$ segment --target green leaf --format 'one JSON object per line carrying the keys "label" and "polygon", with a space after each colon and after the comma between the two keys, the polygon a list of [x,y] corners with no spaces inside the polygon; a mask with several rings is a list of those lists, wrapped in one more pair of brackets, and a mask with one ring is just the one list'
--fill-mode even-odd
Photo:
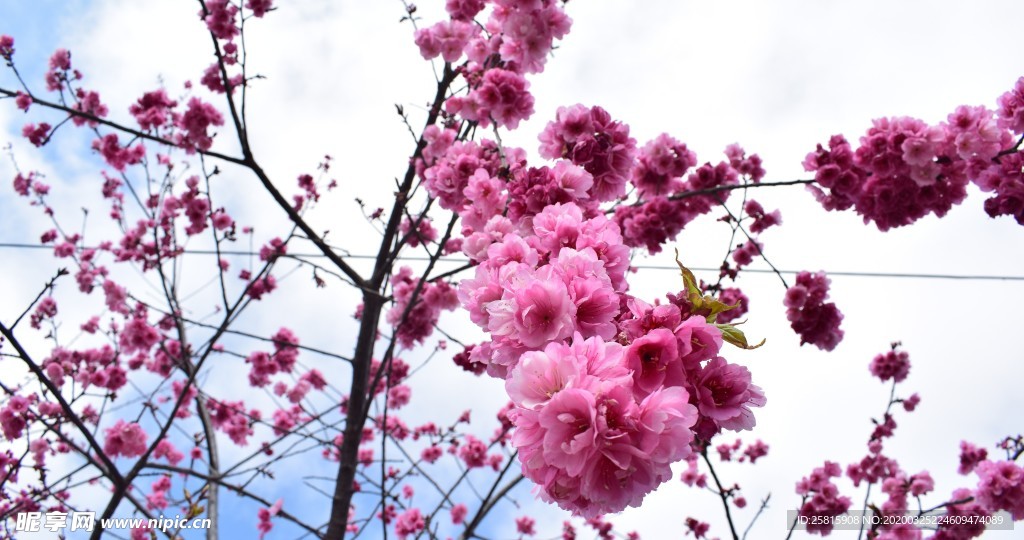
{"label": "green leaf", "polygon": [[740,306],[740,301],[732,305],[728,305],[710,296],[705,296],[703,300],[706,305],[710,308],[710,312],[706,318],[708,323],[715,323],[718,314],[724,312],[734,309]]}
{"label": "green leaf", "polygon": [[698,298],[702,297],[700,289],[697,285],[697,281],[693,273],[683,265],[679,258],[679,253],[678,249],[675,249],[675,259],[681,271],[685,287],[692,302],[694,294]]}
{"label": "green leaf", "polygon": [[767,341],[763,338],[761,342],[755,345],[749,345],[745,334],[735,326],[730,324],[714,324],[722,332],[723,340],[739,348],[747,350],[752,350],[760,347]]}

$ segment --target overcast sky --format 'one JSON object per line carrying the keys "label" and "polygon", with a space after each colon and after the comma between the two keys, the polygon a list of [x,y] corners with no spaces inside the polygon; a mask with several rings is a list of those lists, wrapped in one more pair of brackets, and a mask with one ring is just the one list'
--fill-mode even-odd
{"label": "overcast sky", "polygon": [[[503,142],[522,147],[537,161],[537,134],[561,105],[600,105],[629,126],[640,145],[664,131],[688,144],[701,161],[720,161],[725,145],[736,142],[763,158],[769,182],[809,177],[799,165],[816,144],[839,132],[855,141],[877,116],[910,115],[937,124],[959,104],[990,106],[1024,74],[1019,39],[1024,3],[1013,1],[729,1],[570,1],[567,10],[575,24],[541,75],[532,77],[536,114]],[[911,474],[927,468],[936,480],[935,503],[974,480],[954,474],[961,438],[991,447],[1001,437],[1022,432],[1024,357],[1019,341],[1024,282],[833,276],[832,297],[844,314],[845,340],[832,354],[800,346],[785,321],[781,285],[775,275],[747,274],[738,281],[752,302],[746,333],[768,343],[755,352],[728,352],[729,359],[747,364],[769,400],[752,435],[771,445],[770,455],[754,467],[723,467],[724,482],[739,482],[750,505],[738,520],[744,527],[763,496],[772,493],[772,504],[751,533],[756,539],[785,536],[784,511],[798,503],[793,484],[827,459],[846,464],[863,456],[873,417],[883,411],[889,390],[868,374],[867,363],[894,340],[902,341],[914,364],[902,393],[920,392],[923,401],[915,414],[898,416],[899,430],[886,449]],[[402,173],[411,140],[393,110],[397,102],[416,114],[432,95],[432,68],[419,57],[399,1],[295,0],[252,26],[248,44],[254,70],[267,76],[253,87],[250,109],[255,150],[269,172],[284,183],[313,168],[324,153],[333,155],[340,189],[312,220],[319,226],[341,233],[353,253],[369,253],[373,239],[359,219],[353,197],[362,197],[370,207],[387,206],[394,177]],[[127,104],[162,82],[175,92],[211,63],[210,45],[192,2],[106,1],[83,2],[0,0],[0,32],[16,37],[19,65],[40,89],[40,67],[57,45],[71,49],[88,87],[100,90],[114,118],[127,119]],[[752,193],[768,209],[781,208],[784,226],[764,233],[765,252],[780,269],[799,270],[1024,276],[1024,229],[1008,218],[988,219],[978,190],[941,220],[931,217],[884,235],[852,213],[825,213],[804,190],[796,186]],[[54,203],[75,212],[78,194],[96,191],[97,162],[83,152],[88,141],[69,130],[40,153],[18,136],[24,116],[7,101],[0,106],[0,143],[12,142],[21,168],[44,170],[59,194]],[[616,520],[623,531],[637,530],[647,538],[674,538],[687,514],[713,522],[712,535],[728,534],[714,497],[673,481]],[[280,303],[305,342],[343,352],[352,347],[354,299],[342,291],[319,294],[302,287]],[[421,414],[446,414],[474,405],[474,415],[488,419],[505,400],[496,381],[477,380],[436,363],[419,379],[415,401]],[[46,254],[3,251],[0,316],[7,320],[23,306],[55,263]],[[712,215],[689,226],[676,243],[690,266],[718,267],[729,231]],[[0,189],[0,243],[33,240],[47,227],[6,188]],[[253,180],[233,170],[224,181],[238,183],[232,203],[240,222],[260,222],[257,234],[276,235],[284,222],[265,219],[266,197],[244,190]],[[633,277],[633,293],[648,300],[679,289],[678,272],[645,268]],[[473,340],[477,334],[460,316],[442,320],[451,333]],[[441,0],[419,2],[425,25],[441,16]],[[536,506],[535,514],[555,521],[541,528],[554,534],[561,524],[559,513]],[[265,312],[247,323],[272,330],[282,323]],[[643,264],[672,267],[671,249]],[[844,479],[839,486],[859,504],[864,494]],[[254,510],[246,509],[236,522],[252,528]],[[464,404],[450,399],[452,385],[467,392]],[[13,174],[5,158],[0,164],[4,187]],[[227,136],[217,142],[224,151],[234,151]],[[493,534],[512,537],[507,523]],[[991,533],[992,538],[1010,538],[1015,533]]]}

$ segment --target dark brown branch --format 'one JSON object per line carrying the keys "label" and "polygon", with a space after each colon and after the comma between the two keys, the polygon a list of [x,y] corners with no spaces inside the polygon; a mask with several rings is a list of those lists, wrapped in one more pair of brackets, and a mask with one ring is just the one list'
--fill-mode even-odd
{"label": "dark brown branch", "polygon": [[[373,273],[363,292],[363,311],[359,334],[353,359],[353,368],[346,423],[339,455],[339,468],[333,494],[331,512],[325,537],[331,540],[342,540],[347,526],[359,447],[366,418],[368,396],[369,370],[384,300],[381,294],[381,288],[390,272],[391,267],[388,255],[392,248],[416,173],[415,165],[426,145],[426,140],[421,135],[409,162],[405,176],[396,196],[378,252]],[[438,83],[434,99],[424,128],[434,124],[439,116],[450,85],[457,75],[446,63],[443,77]]]}
{"label": "dark brown branch", "polygon": [[715,484],[725,512],[727,520],[733,540],[739,540],[729,506],[729,493],[724,489],[710,460],[707,455],[707,449],[706,447],[701,450],[701,455],[707,465]]}

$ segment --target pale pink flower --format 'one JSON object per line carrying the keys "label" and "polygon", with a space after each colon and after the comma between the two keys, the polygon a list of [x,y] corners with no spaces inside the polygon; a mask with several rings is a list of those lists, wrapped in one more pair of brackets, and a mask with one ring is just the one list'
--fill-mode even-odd
{"label": "pale pink flower", "polygon": [[548,344],[543,351],[532,351],[524,354],[515,368],[510,371],[505,383],[506,390],[512,400],[517,406],[529,409],[538,409],[545,404],[556,394],[581,378],[581,367],[577,362],[577,358],[570,353],[569,347],[561,343],[552,342]]}
{"label": "pale pink flower", "polygon": [[555,276],[538,274],[537,278],[514,292],[516,307],[513,322],[518,340],[528,347],[539,347],[551,341],[561,340],[570,337],[576,328],[574,320],[576,309],[563,282]]}

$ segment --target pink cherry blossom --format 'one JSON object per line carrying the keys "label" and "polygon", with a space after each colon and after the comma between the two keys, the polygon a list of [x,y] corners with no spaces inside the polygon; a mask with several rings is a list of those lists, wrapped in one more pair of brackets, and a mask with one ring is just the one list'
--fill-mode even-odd
{"label": "pink cherry blossom", "polygon": [[115,425],[104,430],[105,440],[103,448],[104,452],[111,456],[137,457],[142,455],[147,450],[147,435],[141,426],[137,423],[130,423],[119,419]]}
{"label": "pink cherry blossom", "polygon": [[694,383],[698,406],[701,414],[710,418],[723,428],[733,430],[747,430],[753,428],[755,420],[750,407],[761,407],[767,402],[759,386],[751,384],[751,373],[743,366],[727,363],[724,358],[716,357],[703,367]]}

